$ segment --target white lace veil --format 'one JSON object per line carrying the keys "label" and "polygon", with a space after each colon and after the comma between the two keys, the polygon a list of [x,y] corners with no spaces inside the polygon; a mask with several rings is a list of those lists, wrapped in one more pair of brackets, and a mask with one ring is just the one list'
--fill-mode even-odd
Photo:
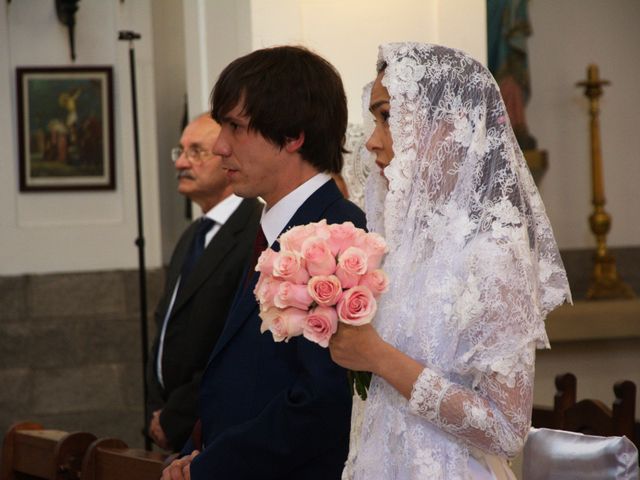
{"label": "white lace veil", "polygon": [[411,405],[389,384],[374,375],[365,406],[355,401],[350,452],[343,478],[355,479],[378,478],[469,478],[469,457],[489,458],[471,446],[505,457],[516,451],[530,424],[535,347],[549,346],[543,323],[547,312],[571,297],[566,276],[543,204],[517,144],[499,90],[487,69],[464,53],[440,46],[407,43],[382,45],[378,61],[387,65],[382,82],[390,94],[390,128],[395,156],[385,171],[388,182],[374,171],[367,179],[365,202],[369,229],[385,235],[391,249],[383,265],[391,280],[390,290],[381,298],[374,325],[384,339],[426,366],[414,386]]}
{"label": "white lace veil", "polygon": [[368,109],[369,102],[373,82],[371,82],[363,88],[362,96],[363,112],[363,124],[354,124],[350,123],[347,127],[346,142],[345,146],[348,152],[344,154],[344,165],[342,171],[343,178],[348,188],[350,200],[362,208],[364,208],[364,188],[370,172],[375,168],[374,157],[366,148],[366,143],[373,130],[373,120]]}
{"label": "white lace veil", "polygon": [[375,325],[386,340],[428,366],[460,375],[476,376],[495,371],[507,383],[513,383],[518,363],[533,363],[530,346],[549,346],[543,323],[548,312],[571,297],[566,275],[544,206],[515,138],[497,86],[489,70],[463,52],[441,46],[412,43],[395,43],[380,46],[378,62],[387,65],[382,82],[390,94],[390,128],[393,141],[394,159],[385,171],[388,183],[378,174],[369,175],[365,192],[365,204],[370,230],[383,234],[392,248],[384,264],[392,282],[391,290],[383,297]]}

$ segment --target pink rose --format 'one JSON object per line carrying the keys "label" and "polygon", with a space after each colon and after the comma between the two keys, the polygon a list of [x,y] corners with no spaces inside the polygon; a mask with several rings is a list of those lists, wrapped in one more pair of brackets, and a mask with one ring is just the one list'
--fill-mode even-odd
{"label": "pink rose", "polygon": [[278,313],[278,309],[274,307],[262,309],[262,305],[259,314],[260,319],[261,317],[260,333],[264,333],[270,329],[270,325],[272,324],[273,320]]}
{"label": "pink rose", "polygon": [[367,270],[371,271],[377,269],[380,265],[384,255],[388,250],[388,249],[385,239],[380,235],[374,232],[370,232],[359,238],[355,245],[367,254],[368,262]]}
{"label": "pink rose", "polygon": [[279,237],[279,241],[282,251],[287,251],[300,253],[302,248],[302,244],[307,238],[315,236],[325,239],[329,239],[329,227],[324,219],[319,222],[296,226],[284,233]]}
{"label": "pink rose", "polygon": [[328,240],[330,237],[330,225],[328,225],[326,219],[323,219],[318,222],[310,224],[308,225],[313,228],[313,236],[323,238],[321,239]]}
{"label": "pink rose", "polygon": [[287,341],[291,338],[302,334],[304,328],[307,315],[307,311],[300,310],[292,307],[285,309],[272,308],[260,312],[260,316],[262,320],[261,331],[263,333],[268,330],[272,333],[274,341],[278,342],[283,341]]}
{"label": "pink rose", "polygon": [[304,310],[307,310],[313,301],[313,299],[307,289],[307,285],[298,285],[287,281],[280,283],[279,288],[273,300],[275,306],[279,308],[285,308],[292,307]]}
{"label": "pink rose", "polygon": [[312,298],[318,305],[326,307],[333,306],[337,303],[342,295],[342,287],[339,279],[334,275],[322,276],[318,275],[310,278],[307,286],[308,292]]}
{"label": "pink rose", "polygon": [[280,252],[273,265],[273,275],[282,279],[298,284],[306,284],[309,278],[309,274],[302,265],[301,258],[297,253],[288,251]]}
{"label": "pink rose", "polygon": [[273,274],[273,265],[279,254],[270,248],[266,248],[261,254],[258,259],[256,264],[255,271],[261,272],[262,274],[271,275]]}
{"label": "pink rose", "polygon": [[338,259],[338,265],[336,271],[336,275],[339,279],[344,289],[347,289],[358,285],[361,276],[365,274],[367,270],[367,265],[368,259],[366,253],[361,249],[354,247],[349,247],[342,253]]}
{"label": "pink rose", "polygon": [[337,313],[340,321],[355,326],[362,325],[371,322],[377,310],[377,304],[372,293],[367,287],[361,286],[357,286],[345,291],[337,306]]}
{"label": "pink rose", "polygon": [[334,308],[328,307],[317,307],[308,314],[303,330],[303,336],[309,340],[316,343],[325,348],[328,347],[330,337],[337,331],[338,321],[338,317]]}
{"label": "pink rose", "polygon": [[309,273],[312,277],[318,275],[330,275],[334,273],[336,269],[336,261],[327,244],[326,240],[319,237],[314,236],[308,238],[302,243],[301,254],[305,262],[306,268]]}
{"label": "pink rose", "polygon": [[359,285],[364,286],[370,289],[375,298],[379,297],[380,295],[388,290],[389,282],[388,277],[384,271],[380,269],[377,269],[372,271],[365,274],[360,280]]}
{"label": "pink rose", "polygon": [[282,282],[275,279],[271,275],[261,274],[254,290],[254,294],[262,309],[267,309],[274,306],[274,300],[277,293]]}
{"label": "pink rose", "polygon": [[294,227],[279,236],[279,242],[281,247],[281,251],[293,252],[300,253],[302,244],[306,239],[314,234],[315,228],[312,223],[305,225],[300,225]]}
{"label": "pink rose", "polygon": [[330,236],[328,240],[329,246],[333,254],[337,256],[349,247],[354,245],[359,238],[365,234],[364,230],[355,227],[352,222],[345,222],[341,224],[333,224],[329,225]]}

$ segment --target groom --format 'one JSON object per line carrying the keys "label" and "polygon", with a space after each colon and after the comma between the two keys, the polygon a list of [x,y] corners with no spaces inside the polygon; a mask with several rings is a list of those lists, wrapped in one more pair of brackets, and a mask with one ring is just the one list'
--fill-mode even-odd
{"label": "groom", "polygon": [[[194,480],[215,479],[269,479],[324,480],[339,479],[347,455],[351,407],[351,398],[346,371],[332,362],[328,350],[299,337],[280,343],[274,342],[270,333],[261,334],[257,303],[252,292],[259,276],[250,265],[237,293],[223,332],[212,352],[201,383],[200,400],[200,426],[182,451],[184,456],[165,469],[163,479],[190,478]],[[347,118],[346,98],[339,75],[327,61],[304,48],[287,46],[259,50],[233,61],[220,75],[212,93],[212,117],[223,127],[213,150],[220,155],[235,194],[244,197],[261,197],[266,203],[260,226],[268,245],[279,250],[277,236],[291,227],[325,219],[330,223],[352,222],[363,229],[365,222],[363,211],[343,197],[330,175],[341,171]]]}

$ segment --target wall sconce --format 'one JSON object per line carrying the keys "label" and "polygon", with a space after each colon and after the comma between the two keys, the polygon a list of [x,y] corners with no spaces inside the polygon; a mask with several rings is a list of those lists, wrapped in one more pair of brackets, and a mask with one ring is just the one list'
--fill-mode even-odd
{"label": "wall sconce", "polygon": [[75,39],[74,35],[75,21],[75,15],[78,9],[78,5],[79,0],[55,0],[56,11],[59,21],[68,28],[69,34],[69,39],[72,61],[75,61],[76,56],[75,53]]}

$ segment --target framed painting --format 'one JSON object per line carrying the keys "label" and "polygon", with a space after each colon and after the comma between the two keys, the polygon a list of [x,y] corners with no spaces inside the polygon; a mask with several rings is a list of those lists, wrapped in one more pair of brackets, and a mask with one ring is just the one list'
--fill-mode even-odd
{"label": "framed painting", "polygon": [[16,68],[18,119],[20,192],[64,190],[115,190],[114,133],[112,67],[54,67],[20,67]]}

